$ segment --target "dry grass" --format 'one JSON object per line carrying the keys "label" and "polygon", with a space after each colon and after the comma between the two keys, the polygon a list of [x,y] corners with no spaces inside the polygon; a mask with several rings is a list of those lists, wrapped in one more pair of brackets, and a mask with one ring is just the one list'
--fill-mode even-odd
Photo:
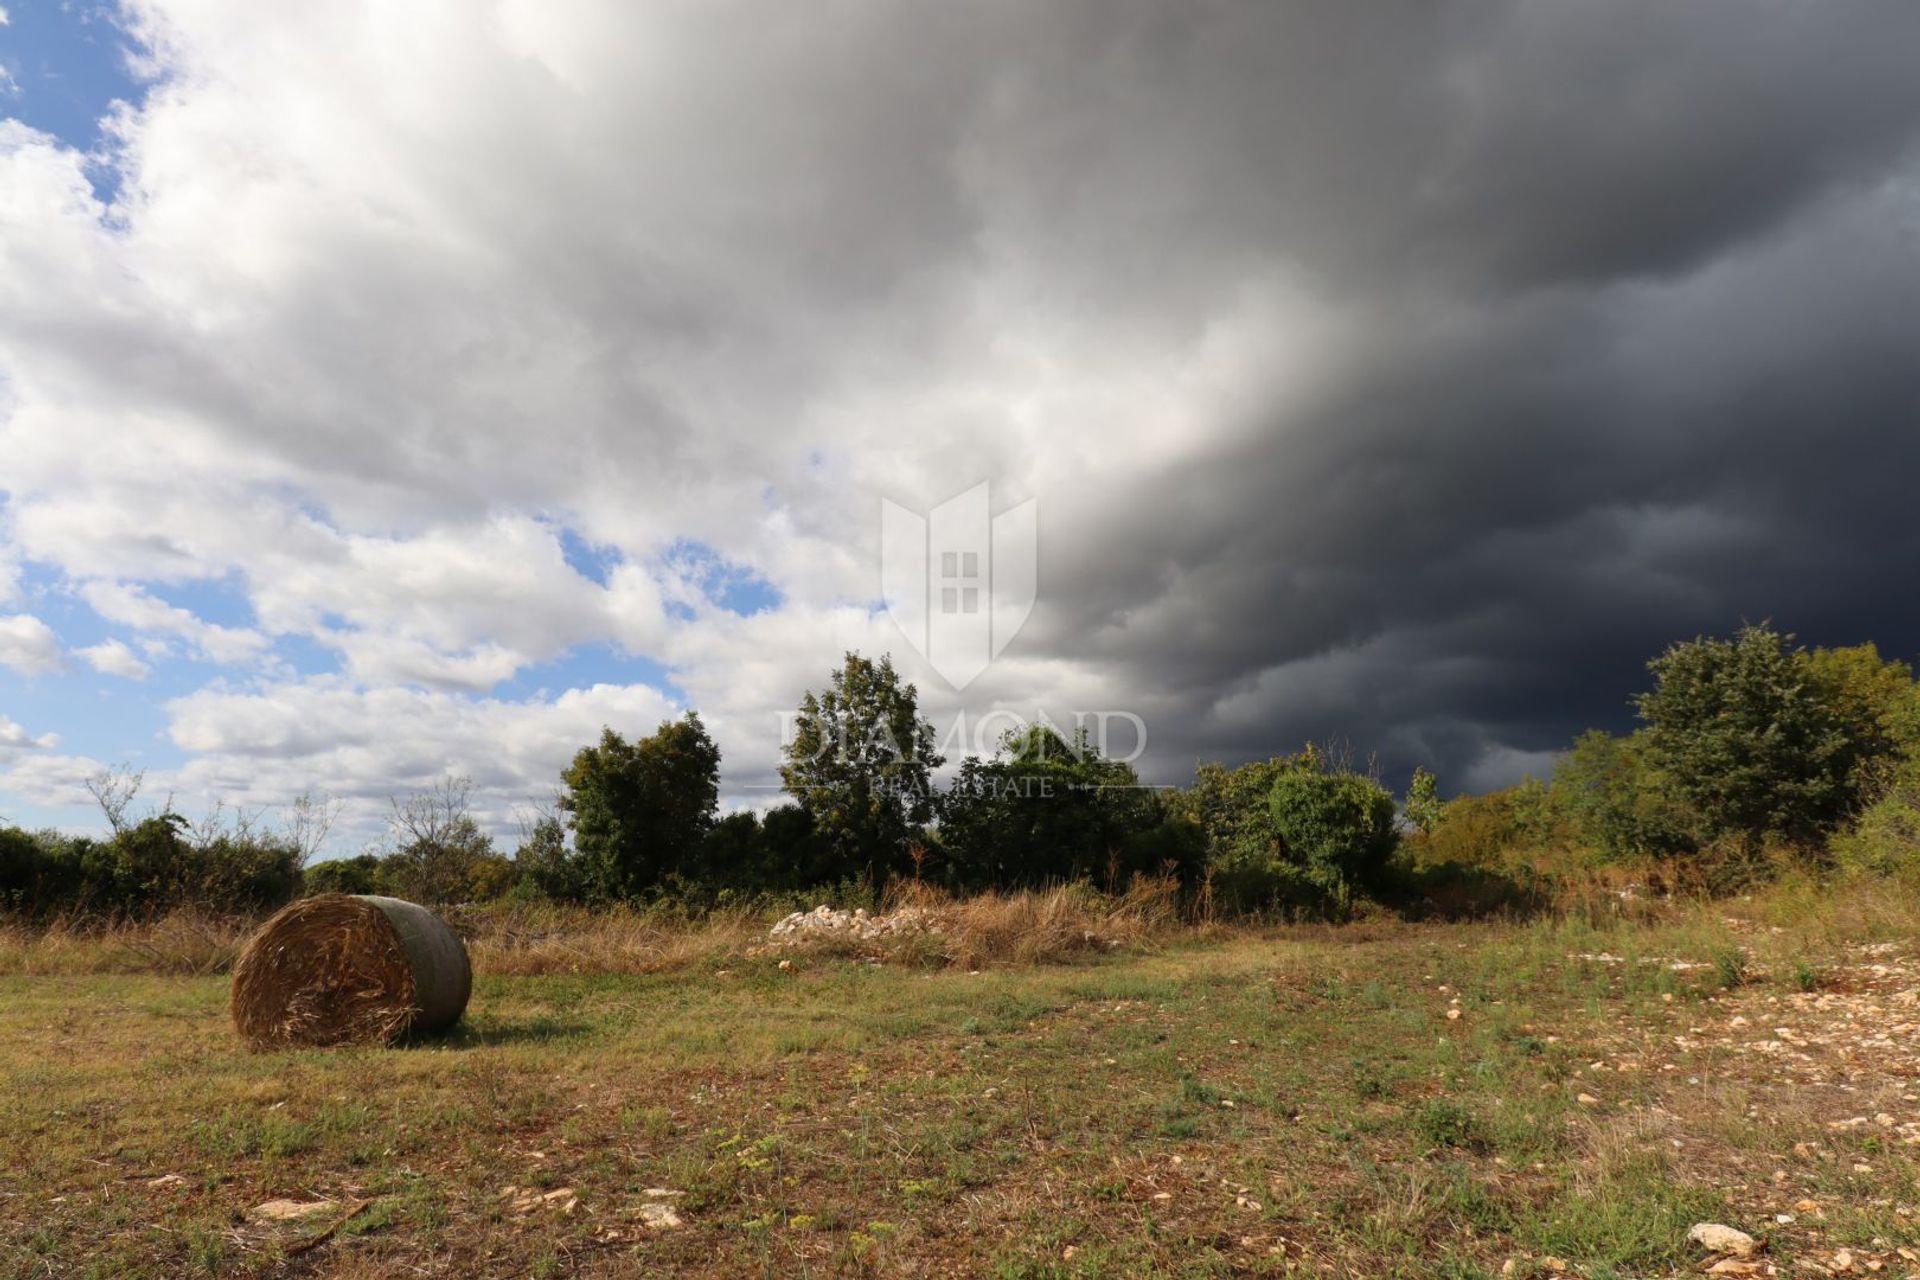
{"label": "dry grass", "polygon": [[921,907],[940,928],[917,944],[930,950],[929,960],[970,969],[1007,964],[1025,965],[1055,962],[1092,952],[1147,949],[1182,930],[1177,881],[1139,878],[1122,896],[1103,896],[1080,884],[1042,890],[984,894],[958,900],[916,884],[906,886],[897,905]]}
{"label": "dry grass", "polygon": [[248,918],[225,915],[195,908],[179,910],[155,921],[135,922],[64,916],[44,925],[0,920],[0,973],[24,975],[158,974],[176,976],[201,976],[228,973],[256,922]]}
{"label": "dry grass", "polygon": [[[1570,930],[1590,934],[1591,949],[1604,949],[1609,934],[1632,940],[1649,927],[1695,935],[1702,945],[1743,950],[1757,975],[1791,973],[1807,955],[1847,943],[1910,937],[1920,930],[1920,898],[1891,881],[1868,878],[1821,883],[1804,872],[1788,872],[1756,892],[1733,897],[1666,896],[1661,877],[1645,868],[1596,868],[1557,895],[1553,909],[1534,926],[1558,935]],[[1232,926],[1193,922],[1183,911],[1172,881],[1142,879],[1122,895],[1106,895],[1080,885],[956,898],[926,884],[903,883],[889,895],[884,911],[916,910],[939,928],[878,939],[812,938],[782,948],[784,954],[845,955],[908,966],[978,968],[1045,964],[1107,952],[1130,953],[1240,932]],[[501,975],[648,974],[726,968],[764,946],[778,910],[734,909],[689,916],[653,908],[498,904],[443,913],[466,943],[476,972]],[[257,920],[190,908],[147,923],[64,917],[44,926],[0,920],[0,975],[148,974],[202,976],[228,973]],[[1372,940],[1371,929],[1396,927],[1389,915],[1341,926],[1298,926],[1298,936]]]}
{"label": "dry grass", "polygon": [[602,909],[541,905],[459,913],[448,919],[465,938],[476,972],[509,975],[586,974],[647,974],[718,965],[764,938],[770,921],[758,912],[722,911],[695,918],[677,918],[656,912],[620,907]]}
{"label": "dry grass", "polygon": [[[795,952],[856,955],[895,964],[976,968],[1049,963],[1087,954],[1146,949],[1178,936],[1201,937],[1182,922],[1175,881],[1141,878],[1125,894],[1105,895],[1080,885],[956,898],[924,884],[903,884],[889,896],[887,911],[918,911],[938,927],[865,944],[823,939],[796,945]],[[775,913],[755,910],[725,910],[689,917],[641,907],[598,908],[537,904],[454,910],[444,916],[466,942],[475,971],[499,975],[648,974],[727,966],[766,942]],[[0,923],[0,974],[67,975],[146,973],[194,976],[228,973],[257,921],[188,909],[149,923],[62,919],[45,926]]]}

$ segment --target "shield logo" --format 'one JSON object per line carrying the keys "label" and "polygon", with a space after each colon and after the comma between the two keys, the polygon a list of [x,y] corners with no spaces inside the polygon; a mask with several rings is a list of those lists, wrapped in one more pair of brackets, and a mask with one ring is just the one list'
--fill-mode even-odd
{"label": "shield logo", "polygon": [[1037,593],[1037,525],[1035,500],[1029,500],[995,516],[989,513],[989,483],[982,482],[922,516],[886,499],[881,500],[881,583],[884,608],[914,648],[956,690],[965,688],[1002,652],[1030,615]]}

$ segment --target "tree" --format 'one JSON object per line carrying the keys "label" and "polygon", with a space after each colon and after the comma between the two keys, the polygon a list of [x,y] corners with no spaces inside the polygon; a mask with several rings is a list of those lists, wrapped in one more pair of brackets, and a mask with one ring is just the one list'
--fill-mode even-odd
{"label": "tree", "polygon": [[125,763],[103,769],[85,781],[84,786],[100,808],[112,832],[117,836],[128,829],[127,810],[144,784],[145,769],[135,770]]}
{"label": "tree", "polygon": [[585,862],[567,846],[564,814],[557,795],[551,803],[540,803],[518,814],[520,840],[513,859],[523,891],[562,901],[579,901],[588,897],[591,888]]}
{"label": "tree", "polygon": [[946,879],[957,888],[1008,888],[1088,879],[1119,889],[1135,874],[1190,870],[1199,860],[1198,832],[1179,837],[1163,825],[1169,820],[1158,792],[1141,786],[1132,766],[1103,758],[1082,733],[1071,743],[1049,727],[1035,726],[1003,736],[998,758],[964,760],[955,781],[937,800],[940,845],[947,857]]}
{"label": "tree", "polygon": [[284,824],[284,842],[294,849],[299,866],[303,867],[319,853],[342,809],[342,802],[324,794],[316,796],[310,789],[294,797]]}
{"label": "tree", "polygon": [[471,894],[474,872],[480,861],[493,855],[492,841],[469,814],[470,778],[449,776],[427,789],[390,802],[389,828],[398,847],[382,868],[382,878],[401,894],[432,906],[464,900]]}
{"label": "tree", "polygon": [[652,736],[630,743],[608,727],[597,746],[582,749],[561,776],[567,790],[559,802],[570,818],[577,850],[594,893],[610,898],[632,897],[657,886],[667,876],[684,874],[698,863],[702,844],[717,810],[720,753],[695,712],[679,720],[663,722]]}
{"label": "tree", "polygon": [[1699,818],[1672,780],[1655,765],[1657,754],[1646,729],[1618,738],[1598,729],[1583,734],[1556,765],[1551,800],[1584,845],[1609,859],[1660,858],[1694,851],[1698,845]]}
{"label": "tree", "polygon": [[1810,843],[1837,826],[1853,807],[1855,770],[1869,746],[1858,739],[1792,638],[1763,625],[1744,627],[1732,640],[1701,638],[1674,645],[1650,664],[1656,687],[1636,700],[1646,724],[1651,761],[1698,814],[1707,835],[1737,837],[1751,847],[1770,834]]}
{"label": "tree", "polygon": [[1920,686],[1916,686],[1912,669],[1906,662],[1882,659],[1875,645],[1870,643],[1857,646],[1815,650],[1805,655],[1806,671],[1825,702],[1842,717],[1859,758],[1852,781],[1856,793],[1876,791],[1891,779],[1894,761],[1920,755]]}
{"label": "tree", "polygon": [[931,771],[945,761],[936,751],[933,726],[918,716],[916,687],[901,681],[888,656],[875,663],[850,652],[822,695],[809,691],[802,700],[780,773],[787,791],[812,815],[815,830],[831,853],[839,873],[829,878],[865,874],[877,882],[903,869],[909,838],[932,817]]}
{"label": "tree", "polygon": [[1245,763],[1231,770],[1216,762],[1199,762],[1194,785],[1170,797],[1171,808],[1198,826],[1205,835],[1209,864],[1223,873],[1242,867],[1264,867],[1275,852],[1269,802],[1273,784],[1279,777],[1298,770],[1322,768],[1323,756],[1311,743],[1298,755]]}
{"label": "tree", "polygon": [[1436,775],[1423,767],[1416,767],[1411,779],[1403,807],[1405,818],[1420,833],[1430,833],[1440,819],[1443,807],[1438,795]]}
{"label": "tree", "polygon": [[1396,850],[1399,838],[1394,822],[1397,807],[1392,795],[1374,779],[1354,773],[1328,770],[1297,770],[1276,778],[1270,793],[1270,814],[1281,861],[1322,893],[1325,905],[1343,910],[1355,890],[1372,882]]}

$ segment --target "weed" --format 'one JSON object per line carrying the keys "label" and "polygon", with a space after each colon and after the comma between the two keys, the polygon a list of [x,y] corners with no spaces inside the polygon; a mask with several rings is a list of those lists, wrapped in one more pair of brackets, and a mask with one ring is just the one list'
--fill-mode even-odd
{"label": "weed", "polygon": [[1475,1114],[1462,1104],[1447,1098],[1436,1098],[1425,1104],[1416,1117],[1416,1130],[1422,1140],[1431,1147],[1477,1151],[1486,1150],[1489,1144],[1483,1124]]}

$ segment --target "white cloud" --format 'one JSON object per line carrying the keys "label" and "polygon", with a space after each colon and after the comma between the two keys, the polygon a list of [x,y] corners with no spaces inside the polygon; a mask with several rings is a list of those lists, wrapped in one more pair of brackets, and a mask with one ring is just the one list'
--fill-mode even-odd
{"label": "white cloud", "polygon": [[10,22],[10,17],[5,7],[0,6],[0,26],[8,25]]}
{"label": "white cloud", "polygon": [[65,665],[58,637],[46,623],[28,613],[0,617],[0,665],[24,675],[33,676],[61,671]]}
{"label": "white cloud", "polygon": [[93,808],[95,802],[85,786],[87,782],[101,774],[108,766],[90,757],[34,752],[9,763],[0,773],[0,793],[27,803],[56,809]]}
{"label": "white cloud", "polygon": [[680,709],[652,687],[602,684],[567,691],[551,699],[498,700],[416,689],[355,689],[336,680],[270,685],[252,693],[206,689],[168,703],[169,737],[192,757],[181,769],[150,775],[147,785],[175,791],[189,804],[218,799],[237,804],[280,806],[307,789],[325,790],[344,801],[342,839],[349,843],[376,835],[389,797],[426,785],[449,773],[474,779],[476,809],[499,830],[515,807],[551,793],[565,764],[609,725],[631,736],[650,732]]}
{"label": "white cloud", "polygon": [[110,639],[97,645],[80,648],[73,651],[96,671],[133,680],[144,680],[151,672],[151,667],[143,661],[123,642],[117,639]]}
{"label": "white cloud", "polygon": [[50,750],[58,746],[58,736],[53,734],[35,736],[7,716],[0,714],[0,762],[31,750]]}
{"label": "white cloud", "polygon": [[249,628],[233,628],[205,621],[189,611],[166,603],[136,585],[114,582],[86,582],[79,592],[88,605],[104,619],[147,632],[155,632],[181,637],[206,660],[217,663],[243,663],[260,656],[270,646],[267,637]]}

